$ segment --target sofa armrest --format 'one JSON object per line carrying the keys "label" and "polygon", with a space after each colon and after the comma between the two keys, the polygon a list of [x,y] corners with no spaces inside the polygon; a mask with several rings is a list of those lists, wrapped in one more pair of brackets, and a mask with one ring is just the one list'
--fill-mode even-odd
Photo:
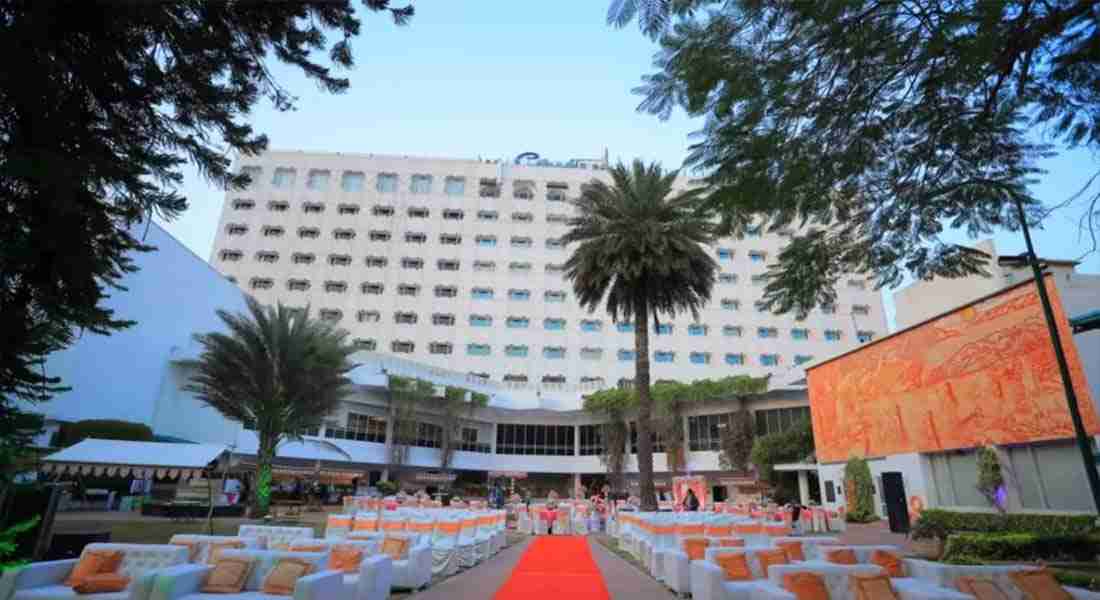
{"label": "sofa armrest", "polygon": [[959,591],[912,578],[892,578],[891,581],[901,600],[972,600],[972,596]]}
{"label": "sofa armrest", "polygon": [[177,600],[188,594],[198,593],[212,567],[208,565],[192,564],[183,564],[159,570],[153,583],[151,592],[148,600]]}
{"label": "sofa armrest", "polygon": [[327,570],[316,573],[299,578],[296,583],[293,595],[293,600],[330,600],[341,597],[345,592],[343,582],[343,572]]}
{"label": "sofa armrest", "polygon": [[766,580],[758,580],[749,592],[749,596],[750,600],[797,600],[796,596],[792,593]]}
{"label": "sofa armrest", "polygon": [[4,573],[4,580],[10,579],[10,587],[4,587],[11,591],[60,584],[69,574],[80,559],[67,559],[65,560],[47,561],[30,563],[21,567],[11,569]]}
{"label": "sofa armrest", "polygon": [[1064,586],[1064,589],[1076,600],[1100,600],[1100,592],[1096,592],[1076,587]]}
{"label": "sofa armrest", "polygon": [[367,557],[361,562],[356,597],[360,600],[384,600],[389,597],[393,581],[393,569],[392,560],[386,555],[379,554]]}
{"label": "sofa armrest", "polygon": [[430,583],[432,571],[432,557],[431,546],[427,544],[417,546],[410,550],[409,560],[414,570],[418,587],[422,587]]}
{"label": "sofa armrest", "polygon": [[721,600],[721,586],[724,579],[724,572],[718,564],[703,560],[693,560],[690,566],[691,593],[694,600]]}

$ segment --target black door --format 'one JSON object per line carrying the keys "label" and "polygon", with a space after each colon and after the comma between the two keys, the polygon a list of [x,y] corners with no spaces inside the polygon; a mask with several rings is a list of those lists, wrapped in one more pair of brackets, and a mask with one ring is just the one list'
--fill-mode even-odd
{"label": "black door", "polygon": [[890,530],[895,533],[908,533],[910,524],[903,478],[901,472],[883,472],[882,479],[883,496],[886,506]]}

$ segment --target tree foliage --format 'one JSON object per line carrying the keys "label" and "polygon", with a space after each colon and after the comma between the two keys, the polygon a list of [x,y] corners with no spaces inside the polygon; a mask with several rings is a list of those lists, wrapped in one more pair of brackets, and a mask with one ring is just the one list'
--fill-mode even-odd
{"label": "tree foliage", "polygon": [[638,391],[637,430],[641,506],[643,510],[657,510],[653,479],[649,361],[649,335],[650,317],[657,326],[663,314],[671,317],[686,312],[698,317],[698,311],[709,299],[718,267],[706,248],[715,238],[717,227],[704,207],[702,194],[694,189],[677,193],[672,190],[678,172],[666,172],[656,163],[648,165],[637,159],[630,167],[621,163],[610,169],[611,184],[595,179],[583,186],[580,197],[572,202],[576,210],[563,241],[575,245],[565,265],[565,275],[572,284],[579,303],[590,312],[603,307],[614,320],[633,320],[635,335],[635,387]]}
{"label": "tree foliage", "polygon": [[724,469],[731,470],[745,470],[750,461],[755,440],[755,429],[751,413],[743,408],[729,415],[726,426],[721,432],[721,451],[719,455],[720,466]]}
{"label": "tree foliage", "polygon": [[776,464],[800,462],[805,460],[814,453],[815,448],[811,420],[805,419],[793,425],[787,430],[756,437],[753,443],[750,455],[750,459],[756,469],[758,478],[776,484],[776,473],[773,468]]}
{"label": "tree foliage", "polygon": [[978,481],[976,483],[977,490],[987,499],[991,506],[1002,512],[1006,509],[998,500],[998,493],[1004,484],[1004,480],[1000,461],[996,449],[991,447],[980,447],[977,452]]}
{"label": "tree foliage", "polygon": [[271,466],[280,443],[285,439],[300,440],[303,431],[320,426],[321,422],[351,391],[351,382],[346,375],[356,366],[348,360],[356,348],[347,342],[348,332],[311,317],[309,308],[265,307],[248,296],[246,313],[232,313],[221,309],[217,313],[227,329],[226,333],[214,332],[194,336],[202,348],[199,358],[192,363],[194,370],[186,389],[227,418],[254,428],[259,439],[257,454],[257,484],[254,488],[256,508],[260,515],[266,512],[270,493]]}
{"label": "tree foliage", "polygon": [[[639,110],[667,118],[676,107],[705,120],[686,162],[706,175],[711,199],[735,234],[755,218],[773,230],[798,229],[769,272],[764,299],[772,310],[803,314],[818,304],[833,304],[837,280],[846,273],[871,272],[880,286],[897,285],[906,274],[919,278],[984,273],[985,257],[940,240],[946,227],[960,229],[975,237],[1003,227],[1018,228],[1015,201],[1025,205],[1030,220],[1041,217],[1041,208],[1027,186],[1039,172],[1035,164],[1051,149],[1028,134],[1030,126],[1043,126],[1052,141],[1100,148],[1100,19],[1091,0],[900,0],[823,0],[812,2],[777,0],[615,0],[608,21],[621,27],[637,16],[644,32],[661,40],[654,71],[636,91],[643,97]],[[1094,195],[1085,219],[1099,218]]]}
{"label": "tree foliage", "polygon": [[[0,410],[11,409],[10,398],[41,402],[62,389],[61,381],[43,370],[45,355],[68,346],[82,333],[108,334],[132,323],[103,305],[108,293],[122,293],[121,278],[136,269],[132,254],[152,249],[142,243],[141,222],[154,216],[171,220],[186,209],[187,201],[179,192],[184,164],[190,162],[216,186],[243,186],[247,178],[229,172],[234,153],[254,154],[265,149],[269,140],[246,123],[249,112],[266,97],[279,110],[292,110],[296,98],[272,76],[274,63],[291,64],[326,92],[341,93],[350,82],[332,71],[353,66],[351,44],[362,26],[350,0],[264,3],[191,0],[145,3],[89,1],[63,4],[47,0],[0,2],[0,53],[9,58],[0,67],[0,272]],[[412,7],[390,7],[388,0],[363,0],[366,11],[386,11],[401,25],[413,15]]]}
{"label": "tree foliage", "polygon": [[860,457],[852,457],[846,464],[844,474],[847,505],[846,520],[853,522],[869,522],[877,519],[874,503],[874,485],[870,469],[866,460]]}
{"label": "tree foliage", "polygon": [[440,455],[440,468],[448,469],[454,453],[461,441],[460,436],[463,419],[471,415],[476,408],[488,406],[489,395],[456,386],[445,386],[443,396],[436,396],[436,386],[431,382],[411,377],[388,375],[388,381],[390,405],[389,412],[392,421],[393,439],[390,443],[390,465],[394,467],[407,462],[408,448],[416,444],[419,434],[419,428],[422,422],[441,426]]}
{"label": "tree foliage", "polygon": [[88,438],[135,441],[153,441],[154,437],[152,429],[147,424],[120,420],[100,419],[92,419],[68,423],[63,423],[60,427],[55,441],[57,446],[68,447]]}

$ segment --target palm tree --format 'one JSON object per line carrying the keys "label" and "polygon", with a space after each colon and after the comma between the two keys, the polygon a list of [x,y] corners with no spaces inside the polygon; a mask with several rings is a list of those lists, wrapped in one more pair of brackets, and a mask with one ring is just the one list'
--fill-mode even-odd
{"label": "palm tree", "polygon": [[657,510],[653,475],[649,348],[649,315],[657,327],[661,315],[673,316],[687,311],[697,318],[699,309],[708,301],[719,266],[705,248],[717,238],[718,226],[705,206],[701,190],[673,191],[677,171],[665,173],[658,163],[647,165],[636,159],[630,167],[621,163],[610,169],[611,185],[595,179],[584,186],[580,197],[571,203],[578,209],[563,240],[567,244],[578,243],[565,266],[566,277],[571,281],[579,303],[593,313],[604,302],[613,321],[632,319],[634,324],[637,405],[638,464],[642,510]]}
{"label": "palm tree", "polygon": [[310,317],[309,308],[265,307],[249,296],[246,313],[216,312],[227,328],[227,333],[196,334],[195,339],[203,348],[198,360],[192,363],[195,370],[186,389],[227,418],[254,428],[259,438],[253,505],[257,515],[266,514],[269,505],[272,464],[280,444],[288,440],[301,440],[302,432],[320,425],[322,418],[331,412],[350,391],[347,373],[356,366],[347,359],[356,349],[346,342],[347,332]]}

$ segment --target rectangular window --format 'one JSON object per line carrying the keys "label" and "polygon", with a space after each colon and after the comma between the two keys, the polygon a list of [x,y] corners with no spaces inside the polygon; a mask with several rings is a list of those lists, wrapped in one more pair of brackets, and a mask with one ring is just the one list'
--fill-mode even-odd
{"label": "rectangular window", "polygon": [[484,210],[480,210],[477,214],[477,220],[485,222],[493,222],[497,221],[499,217],[499,213],[496,211]]}
{"label": "rectangular window", "polygon": [[581,331],[586,332],[599,332],[602,328],[602,322],[598,320],[581,320]]}
{"label": "rectangular window", "polygon": [[516,199],[530,200],[534,198],[535,183],[533,181],[521,180],[517,180],[513,182],[513,197]]}
{"label": "rectangular window", "polygon": [[739,309],[740,303],[738,300],[730,299],[722,299],[720,302],[720,307],[724,310],[735,311]]}
{"label": "rectangular window", "polygon": [[365,177],[363,173],[359,172],[346,172],[342,174],[341,183],[341,187],[344,192],[362,192]]}
{"label": "rectangular window", "polygon": [[755,274],[757,275],[752,275],[750,279],[752,284],[756,286],[761,286],[766,285],[767,281],[767,275],[761,274]]}
{"label": "rectangular window", "polygon": [[546,291],[544,294],[544,298],[545,302],[552,303],[560,303],[565,301],[566,296],[565,292],[561,291]]}
{"label": "rectangular window", "polygon": [[764,262],[766,259],[766,253],[759,251],[749,251],[749,258],[751,262]]}
{"label": "rectangular window", "polygon": [[564,347],[554,346],[543,347],[543,356],[548,359],[562,359],[565,357],[566,351]]}
{"label": "rectangular window", "polygon": [[658,335],[668,335],[672,334],[673,330],[673,325],[669,324],[660,324],[655,327],[655,333]]}
{"label": "rectangular window", "polygon": [[690,352],[689,359],[692,364],[705,365],[710,363],[711,356],[709,352]]}
{"label": "rectangular window", "polygon": [[458,271],[460,268],[460,261],[456,260],[442,259],[437,261],[437,269],[441,271]]}
{"label": "rectangular window", "polygon": [[580,446],[579,451],[581,456],[598,456],[603,454],[605,450],[603,439],[603,426],[598,424],[593,425],[580,425],[578,428]]}
{"label": "rectangular window", "polygon": [[624,349],[620,349],[617,353],[617,359],[620,361],[634,361],[636,356],[635,351],[631,350]]}
{"label": "rectangular window", "polygon": [[707,336],[707,326],[699,324],[693,324],[688,326],[688,336]]}
{"label": "rectangular window", "polygon": [[442,426],[431,423],[418,422],[417,425],[417,431],[416,438],[412,445],[419,447],[434,448],[442,448]]}
{"label": "rectangular window", "polygon": [[868,315],[870,312],[870,305],[853,305],[852,310],[853,314],[858,315]]}
{"label": "rectangular window", "polygon": [[388,173],[382,173],[377,176],[376,183],[376,191],[383,193],[393,193],[397,191],[398,185],[398,177],[396,174]]}
{"label": "rectangular window", "polygon": [[489,356],[491,353],[491,347],[487,344],[467,344],[467,355],[474,356]]}
{"label": "rectangular window", "polygon": [[494,294],[493,290],[490,288],[473,288],[471,291],[472,298],[476,300],[488,300],[493,298]]}
{"label": "rectangular window", "polygon": [[[654,453],[665,452],[665,448],[663,438],[659,431],[651,429],[650,434],[652,442],[652,450]],[[633,455],[637,453],[637,437],[636,424],[632,421],[629,426],[630,451]]]}
{"label": "rectangular window", "polygon": [[519,273],[529,273],[533,265],[529,262],[510,262],[509,265],[509,271]]}
{"label": "rectangular window", "polygon": [[850,288],[862,290],[866,289],[866,282],[862,280],[850,279],[847,283]]}
{"label": "rectangular window", "polygon": [[504,455],[536,455],[569,456],[574,455],[575,429],[573,425],[536,425],[514,424],[498,424],[497,429],[497,436],[496,453]]}
{"label": "rectangular window", "polygon": [[296,177],[295,169],[285,168],[276,168],[273,175],[272,183],[273,187],[280,188],[289,188],[293,187]]}
{"label": "rectangular window", "polygon": [[495,247],[497,243],[497,240],[495,236],[484,235],[480,235],[475,238],[476,246],[483,247]]}
{"label": "rectangular window", "polygon": [[449,355],[453,353],[453,347],[451,343],[445,342],[434,342],[429,344],[429,353],[437,355]]}
{"label": "rectangular window", "polygon": [[254,166],[248,166],[241,168],[241,175],[247,175],[250,179],[249,187],[254,187],[260,182],[260,178],[262,174],[262,168]]}
{"label": "rectangular window", "polygon": [[724,261],[728,261],[732,260],[734,255],[733,250],[726,248],[721,248],[717,250],[717,255],[720,260]]}
{"label": "rectangular window", "polygon": [[813,359],[812,355],[794,355],[794,361],[795,365],[800,365],[809,362]]}
{"label": "rectangular window", "polygon": [[738,279],[736,274],[728,273],[721,273],[718,277],[719,282],[723,284],[733,284],[737,283]]}
{"label": "rectangular window", "polygon": [[450,176],[445,178],[445,194],[451,196],[464,196],[465,178]]}
{"label": "rectangular window", "polygon": [[418,174],[411,177],[410,192],[414,194],[427,194],[431,193],[432,177],[431,175]]}
{"label": "rectangular window", "polygon": [[386,443],[386,420],[383,418],[364,414],[348,413],[346,419],[346,428],[326,427],[325,438],[343,439],[381,443]]}
{"label": "rectangular window", "polygon": [[810,410],[809,406],[769,409],[759,409],[753,412],[756,423],[756,435],[761,436],[788,430],[793,426],[810,419]]}
{"label": "rectangular window", "polygon": [[453,314],[447,314],[437,313],[432,315],[432,321],[433,325],[442,326],[453,326],[455,323],[455,318]]}
{"label": "rectangular window", "polygon": [[326,170],[311,170],[308,175],[307,184],[307,188],[314,191],[324,191],[328,189],[330,176],[330,172]]}
{"label": "rectangular window", "polygon": [[476,272],[490,272],[495,271],[495,262],[491,261],[475,261],[473,264],[473,270]]}
{"label": "rectangular window", "polygon": [[744,364],[744,354],[738,353],[728,353],[724,355],[726,364],[739,366]]}
{"label": "rectangular window", "polygon": [[728,425],[729,414],[714,414],[708,415],[688,416],[689,437],[689,451],[716,451],[721,450],[721,439],[722,425]]}
{"label": "rectangular window", "polygon": [[741,337],[743,332],[742,327],[738,326],[731,325],[727,325],[723,327],[723,335],[731,337]]}
{"label": "rectangular window", "polygon": [[476,327],[490,327],[492,324],[492,319],[490,316],[480,315],[471,315],[469,318],[469,322],[471,326]]}
{"label": "rectangular window", "polygon": [[824,305],[820,307],[821,314],[832,315],[836,314],[836,307],[832,305]]}
{"label": "rectangular window", "polygon": [[860,343],[867,343],[873,340],[875,336],[874,332],[868,331],[858,331],[857,336]]}
{"label": "rectangular window", "polygon": [[760,354],[760,361],[761,365],[766,366],[775,366],[779,364],[779,359],[778,355],[774,354]]}
{"label": "rectangular window", "polygon": [[525,317],[509,317],[506,321],[506,328],[525,329],[529,327],[529,319]]}
{"label": "rectangular window", "polygon": [[827,329],[824,333],[825,340],[831,342],[840,341],[842,336],[840,330],[832,329]]}
{"label": "rectangular window", "polygon": [[[602,354],[603,352],[601,348],[596,348],[586,347],[581,349],[580,353],[582,359],[587,360],[598,360],[602,358]],[[582,378],[582,383],[584,383],[585,378]]]}
{"label": "rectangular window", "polygon": [[510,241],[511,247],[516,248],[530,248],[533,243],[531,238],[527,237],[512,237]]}
{"label": "rectangular window", "polygon": [[809,330],[804,328],[796,328],[791,330],[791,334],[793,339],[798,340],[809,340]]}
{"label": "rectangular window", "polygon": [[507,345],[505,348],[505,352],[506,356],[513,357],[528,357],[528,346],[524,345]]}
{"label": "rectangular window", "polygon": [[552,331],[560,331],[565,329],[565,325],[566,323],[564,319],[559,319],[549,318],[544,320],[544,329]]}
{"label": "rectangular window", "polygon": [[483,198],[499,198],[500,194],[500,186],[496,179],[488,178],[482,178],[479,182],[479,196]]}
{"label": "rectangular window", "polygon": [[762,327],[758,327],[758,338],[776,338],[778,335],[778,331],[776,328]]}
{"label": "rectangular window", "polygon": [[508,299],[515,301],[528,301],[530,298],[530,290],[522,289],[511,289],[508,293]]}
{"label": "rectangular window", "polygon": [[625,322],[620,322],[615,325],[618,332],[625,333],[631,333],[634,331],[634,327],[633,323]]}
{"label": "rectangular window", "polygon": [[654,362],[661,363],[670,363],[674,362],[675,358],[675,353],[670,351],[658,351],[654,353]]}

